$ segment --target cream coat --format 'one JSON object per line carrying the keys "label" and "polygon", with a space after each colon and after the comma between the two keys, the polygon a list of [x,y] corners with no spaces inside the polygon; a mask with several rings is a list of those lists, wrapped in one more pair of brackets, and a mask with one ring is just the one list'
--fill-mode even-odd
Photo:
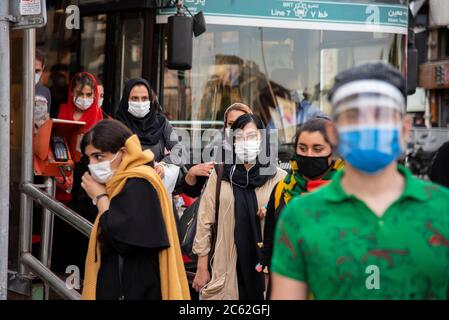
{"label": "cream coat", "polygon": [[[234,240],[234,229],[235,225],[234,210],[234,198],[230,183],[226,181],[222,181],[220,197],[220,203],[216,243],[214,256],[212,260],[212,269],[211,280],[201,291],[200,298],[206,300],[239,300],[236,265],[237,261],[237,252]],[[215,221],[215,194],[217,179],[215,169],[209,179],[201,199],[197,219],[197,229],[193,247],[193,252],[199,256],[204,256],[209,254],[211,243],[211,227]],[[264,206],[268,203],[271,192],[277,183],[285,177],[286,173],[284,170],[278,168],[275,176],[267,181],[264,185],[255,190],[259,208]]]}

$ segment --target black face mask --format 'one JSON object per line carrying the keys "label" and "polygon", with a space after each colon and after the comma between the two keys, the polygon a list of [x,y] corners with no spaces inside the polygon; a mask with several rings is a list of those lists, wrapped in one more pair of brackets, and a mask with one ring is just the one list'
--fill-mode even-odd
{"label": "black face mask", "polygon": [[331,155],[323,157],[313,157],[298,155],[294,155],[292,160],[296,161],[298,166],[298,173],[302,175],[307,178],[312,179],[320,176],[326,172],[330,168],[329,159]]}

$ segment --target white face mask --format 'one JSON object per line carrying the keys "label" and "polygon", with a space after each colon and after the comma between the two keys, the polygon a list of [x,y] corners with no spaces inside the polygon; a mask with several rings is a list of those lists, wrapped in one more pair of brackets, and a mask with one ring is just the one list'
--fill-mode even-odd
{"label": "white face mask", "polygon": [[88,167],[90,172],[93,179],[99,183],[104,184],[114,175],[114,171],[111,168],[111,164],[116,158],[118,154],[119,153],[117,153],[112,160],[108,161],[108,160],[104,161],[94,164],[89,164]]}
{"label": "white face mask", "polygon": [[105,98],[99,98],[98,104],[100,108],[101,106],[102,108],[102,106],[104,99]]}
{"label": "white face mask", "polygon": [[74,97],[74,103],[78,109],[85,111],[86,110],[92,106],[94,98],[86,98],[78,97]]}
{"label": "white face mask", "polygon": [[35,73],[35,84],[36,86],[39,82],[41,77],[41,73]]}
{"label": "white face mask", "polygon": [[234,144],[235,152],[237,156],[242,162],[247,163],[251,163],[251,164],[255,163],[255,161],[261,150],[260,151],[261,141],[259,140],[252,140],[250,141],[239,141]]}
{"label": "white face mask", "polygon": [[138,118],[142,118],[146,116],[150,111],[150,101],[138,102],[129,101],[128,104],[129,105],[128,112],[134,116]]}

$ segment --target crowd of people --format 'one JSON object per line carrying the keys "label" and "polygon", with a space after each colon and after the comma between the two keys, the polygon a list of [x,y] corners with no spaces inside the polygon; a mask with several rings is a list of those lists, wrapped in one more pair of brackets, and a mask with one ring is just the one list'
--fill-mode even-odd
{"label": "crowd of people", "polygon": [[[394,67],[381,63],[373,63],[352,68],[339,74],[329,95],[333,113],[329,115],[317,114],[299,123],[289,173],[278,167],[275,152],[270,143],[270,129],[243,103],[233,103],[224,113],[222,138],[211,141],[212,158],[202,163],[194,163],[185,157],[185,148],[159,105],[156,93],[144,78],[130,79],[125,83],[120,103],[114,115],[103,112],[104,87],[95,76],[87,72],[78,73],[71,79],[66,101],[58,106],[57,119],[85,122],[79,145],[80,158],[76,159],[71,193],[60,187],[55,197],[94,223],[89,241],[60,226],[55,226],[54,268],[64,268],[71,263],[83,267],[83,299],[190,299],[196,297],[203,300],[324,299],[447,299],[449,283],[449,190],[440,185],[418,179],[396,161],[403,152],[411,124],[406,115],[406,94],[404,77]],[[196,199],[197,209],[191,222],[196,225],[191,251],[197,258],[195,275],[189,284],[184,265],[178,213],[172,196],[182,194]],[[51,93],[39,84],[39,76],[45,64],[43,57],[36,58],[36,94],[47,99],[47,120],[51,115]]]}

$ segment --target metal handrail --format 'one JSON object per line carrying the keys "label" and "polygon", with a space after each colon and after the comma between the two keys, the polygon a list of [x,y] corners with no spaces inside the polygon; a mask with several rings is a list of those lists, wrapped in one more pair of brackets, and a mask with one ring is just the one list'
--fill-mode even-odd
{"label": "metal handrail", "polygon": [[[31,183],[23,183],[21,186],[21,192],[46,209],[50,210],[54,214],[86,236],[89,237],[92,229],[92,224],[87,220],[40,189],[35,185]],[[64,298],[72,300],[80,300],[81,296],[76,290],[70,289],[66,286],[66,283],[62,280],[46,266],[29,252],[23,252],[20,258],[22,263],[26,265],[59,294]]]}
{"label": "metal handrail", "polygon": [[68,289],[66,283],[62,280],[55,274],[51,270],[46,267],[36,258],[30,253],[26,253],[21,256],[21,262],[25,264],[36,273],[39,277],[45,281],[59,294],[65,299],[74,300],[80,300],[81,296],[76,290],[72,289]]}
{"label": "metal handrail", "polygon": [[21,191],[30,197],[44,208],[48,209],[64,221],[79,231],[86,236],[90,237],[91,230],[93,225],[87,220],[49,195],[35,186],[31,183],[25,183],[21,185]]}

